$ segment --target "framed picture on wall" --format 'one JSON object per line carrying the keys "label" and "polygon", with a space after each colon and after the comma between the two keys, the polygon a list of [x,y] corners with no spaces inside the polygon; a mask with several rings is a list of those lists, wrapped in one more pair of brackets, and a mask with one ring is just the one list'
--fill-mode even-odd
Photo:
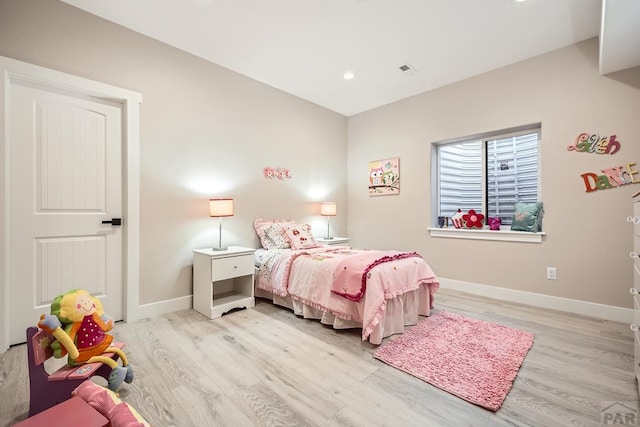
{"label": "framed picture on wall", "polygon": [[373,161],[369,162],[368,170],[369,174],[369,195],[373,196],[390,195],[399,194],[400,188],[399,157]]}

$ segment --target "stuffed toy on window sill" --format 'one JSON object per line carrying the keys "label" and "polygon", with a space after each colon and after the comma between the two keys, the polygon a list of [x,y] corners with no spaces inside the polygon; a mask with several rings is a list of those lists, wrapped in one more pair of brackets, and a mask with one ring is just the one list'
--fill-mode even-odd
{"label": "stuffed toy on window sill", "polygon": [[[128,363],[126,355],[121,349],[111,346],[113,336],[106,333],[113,328],[113,320],[104,311],[100,300],[82,289],[74,289],[55,298],[51,304],[51,314],[41,316],[38,326],[55,337],[57,341],[51,344],[55,358],[61,358],[68,354],[68,364],[72,366],[81,365],[87,363],[101,362],[112,368],[108,381],[108,388],[116,392],[124,382],[131,383],[134,376],[132,368]],[[121,367],[117,361],[103,354],[114,353],[118,355],[123,363]]]}
{"label": "stuffed toy on window sill", "polygon": [[488,219],[489,229],[495,231],[500,230],[501,222],[501,218],[499,217],[491,217]]}

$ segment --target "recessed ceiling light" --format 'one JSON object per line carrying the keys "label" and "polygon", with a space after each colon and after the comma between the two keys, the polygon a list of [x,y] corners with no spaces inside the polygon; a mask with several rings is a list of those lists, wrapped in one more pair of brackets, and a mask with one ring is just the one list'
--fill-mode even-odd
{"label": "recessed ceiling light", "polygon": [[343,78],[346,80],[350,80],[354,78],[355,76],[355,74],[351,71],[347,71],[343,74]]}

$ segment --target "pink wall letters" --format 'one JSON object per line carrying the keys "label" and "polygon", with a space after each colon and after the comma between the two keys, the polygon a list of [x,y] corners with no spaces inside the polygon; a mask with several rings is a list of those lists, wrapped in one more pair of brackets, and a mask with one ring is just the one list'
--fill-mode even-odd
{"label": "pink wall letters", "polygon": [[264,177],[267,179],[277,179],[282,180],[287,179],[291,179],[293,178],[290,170],[286,168],[278,168],[264,167],[263,170]]}

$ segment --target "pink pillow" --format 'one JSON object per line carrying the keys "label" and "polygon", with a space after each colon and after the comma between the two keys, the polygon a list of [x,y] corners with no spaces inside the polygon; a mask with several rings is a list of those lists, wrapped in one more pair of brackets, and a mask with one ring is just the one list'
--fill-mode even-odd
{"label": "pink pillow", "polygon": [[133,408],[126,403],[122,402],[114,407],[110,412],[108,417],[111,427],[142,427],[149,426],[149,424],[145,422]]}
{"label": "pink pillow", "polygon": [[268,249],[272,248],[275,244],[266,236],[265,232],[267,228],[272,226],[278,229],[281,229],[290,226],[295,225],[295,221],[291,220],[275,220],[258,218],[254,220],[254,227],[257,234],[261,242],[263,248]]}
{"label": "pink pillow", "polygon": [[292,249],[307,249],[319,247],[323,246],[316,241],[314,237],[311,233],[311,226],[307,224],[296,224],[295,226],[289,227],[285,229],[285,234],[290,243]]}
{"label": "pink pillow", "polygon": [[95,383],[90,380],[86,380],[79,385],[72,393],[72,395],[80,397],[85,401],[93,408],[99,412],[104,416],[108,418],[108,414],[117,404],[121,402],[114,392]]}
{"label": "pink pillow", "polygon": [[145,419],[132,407],[126,403],[121,401],[114,392],[93,382],[90,380],[86,380],[77,387],[72,393],[73,396],[77,396],[83,399],[93,408],[109,419],[111,427],[138,427],[149,426]]}

